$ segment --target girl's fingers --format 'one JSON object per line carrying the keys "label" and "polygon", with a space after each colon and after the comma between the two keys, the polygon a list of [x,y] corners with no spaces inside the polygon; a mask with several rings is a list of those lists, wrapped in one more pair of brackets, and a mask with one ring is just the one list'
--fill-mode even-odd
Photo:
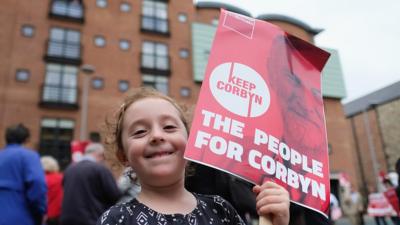
{"label": "girl's fingers", "polygon": [[257,210],[258,214],[261,215],[273,214],[273,215],[278,217],[287,216],[286,214],[288,214],[288,205],[285,203],[280,203],[278,204],[273,204],[265,205],[258,209]]}
{"label": "girl's fingers", "polygon": [[288,195],[289,196],[288,192],[285,189],[281,188],[277,189],[277,188],[269,188],[265,189],[255,190],[258,192],[255,192],[257,196],[256,197],[256,201],[257,201],[268,196],[287,196],[287,198],[289,198]]}
{"label": "girl's fingers", "polygon": [[285,190],[280,190],[274,189],[270,190],[266,189],[258,193],[258,195],[256,197],[256,201],[257,201],[263,198],[270,196],[283,196],[287,193],[286,192]]}
{"label": "girl's fingers", "polygon": [[267,189],[284,189],[279,185],[270,181],[264,183],[260,186],[261,185],[255,185],[253,188],[253,192],[257,194],[262,190]]}
{"label": "girl's fingers", "polygon": [[289,207],[290,203],[289,194],[284,188],[279,185],[272,182],[267,182],[261,185],[257,185],[253,187],[253,191],[256,195],[256,207],[257,211],[260,216],[264,216],[269,215],[273,222],[273,224],[280,224],[278,225],[288,224],[289,220]]}
{"label": "girl's fingers", "polygon": [[256,208],[258,209],[265,205],[275,204],[279,204],[286,201],[286,200],[284,196],[268,196],[266,197],[261,199],[256,202]]}

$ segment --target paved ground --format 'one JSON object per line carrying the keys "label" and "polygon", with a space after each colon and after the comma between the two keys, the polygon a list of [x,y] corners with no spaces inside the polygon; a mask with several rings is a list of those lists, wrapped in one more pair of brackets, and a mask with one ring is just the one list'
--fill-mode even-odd
{"label": "paved ground", "polygon": [[[335,222],[335,225],[351,225],[349,221],[345,218],[343,218],[339,219],[339,220]],[[376,224],[373,218],[366,216],[364,216],[365,225],[376,225]],[[386,218],[386,221],[388,225],[393,225],[392,220],[391,222],[390,218]]]}

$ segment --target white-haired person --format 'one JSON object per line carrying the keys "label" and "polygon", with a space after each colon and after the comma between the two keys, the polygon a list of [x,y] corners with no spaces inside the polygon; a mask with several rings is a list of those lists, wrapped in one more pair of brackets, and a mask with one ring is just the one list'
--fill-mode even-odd
{"label": "white-haired person", "polygon": [[102,144],[98,143],[91,143],[85,147],[84,155],[80,161],[69,166],[64,173],[64,197],[62,205],[62,211],[60,221],[62,225],[94,225],[101,214],[103,212],[118,201],[121,195],[111,171],[103,164],[104,158],[104,148]]}
{"label": "white-haired person", "polygon": [[60,171],[58,162],[54,157],[50,156],[42,156],[41,159],[41,163],[43,168],[45,172],[45,177],[48,190],[47,195],[47,200],[48,208],[46,216],[46,225],[59,225],[59,219],[61,212],[61,205],[63,197],[63,189],[62,185],[63,175]]}

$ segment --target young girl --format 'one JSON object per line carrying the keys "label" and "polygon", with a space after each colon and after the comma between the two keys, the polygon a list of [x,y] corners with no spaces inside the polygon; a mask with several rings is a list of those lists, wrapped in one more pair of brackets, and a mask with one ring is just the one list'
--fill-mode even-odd
{"label": "young girl", "polygon": [[[147,224],[151,225],[164,224],[245,224],[230,203],[218,196],[201,195],[189,192],[184,188],[185,170],[187,162],[183,157],[189,130],[187,121],[183,111],[174,100],[152,89],[140,88],[130,94],[124,101],[116,115],[115,124],[107,123],[111,133],[107,140],[109,145],[116,153],[117,157],[124,165],[133,168],[141,185],[141,191],[136,198],[129,202],[113,206],[100,217],[97,224]],[[257,210],[260,215],[269,217],[274,225],[287,225],[289,220],[289,198],[288,192],[278,185],[271,182],[268,182],[260,186],[255,186],[253,190],[257,197]]]}

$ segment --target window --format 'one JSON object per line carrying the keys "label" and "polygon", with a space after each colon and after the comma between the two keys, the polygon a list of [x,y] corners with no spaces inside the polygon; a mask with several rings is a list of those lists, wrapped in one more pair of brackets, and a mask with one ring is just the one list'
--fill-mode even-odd
{"label": "window", "polygon": [[80,59],[80,55],[81,51],[80,46],[80,32],[75,30],[66,29],[60,28],[52,28],[50,31],[50,39],[48,43],[47,56],[52,57],[56,57],[70,59]]}
{"label": "window", "polygon": [[104,82],[103,78],[102,78],[96,77],[98,78],[93,78],[92,81],[92,87],[95,89],[102,89],[104,86]]}
{"label": "window", "polygon": [[131,7],[130,3],[124,2],[123,1],[120,5],[120,11],[125,12],[129,12],[131,11]]}
{"label": "window", "polygon": [[121,39],[119,42],[119,45],[120,49],[125,51],[129,49],[130,47],[130,42],[129,40],[125,40]]}
{"label": "window", "polygon": [[106,8],[107,6],[107,0],[96,0],[96,3],[97,7],[102,8]]}
{"label": "window", "polygon": [[73,133],[75,124],[74,121],[66,119],[46,118],[41,120],[40,147],[39,147],[41,155],[50,155],[56,158],[60,164],[60,168],[65,168],[70,162],[71,157],[70,144],[73,139]]}
{"label": "window", "polygon": [[51,10],[51,14],[57,16],[63,16],[72,18],[77,19],[82,19],[83,17],[83,8],[81,2],[77,0],[54,0],[52,1]]}
{"label": "window", "polygon": [[181,58],[185,59],[189,57],[189,50],[185,49],[180,49],[179,54],[180,58]]}
{"label": "window", "polygon": [[26,82],[28,81],[30,77],[30,73],[29,70],[23,69],[18,69],[16,72],[16,77],[15,77],[17,81],[22,82]]}
{"label": "window", "polygon": [[45,84],[43,85],[42,98],[42,102],[47,103],[70,104],[77,104],[77,78],[78,68],[74,66],[65,65],[59,64],[46,64],[46,71]]}
{"label": "window", "polygon": [[151,0],[145,0],[143,1],[142,10],[142,22],[141,26],[143,30],[151,31],[155,32],[164,33],[168,33],[169,29],[168,28],[168,24],[167,3],[159,1]]}
{"label": "window", "polygon": [[147,74],[143,74],[142,77],[142,84],[143,86],[152,87],[165,94],[168,94],[168,77],[161,75],[155,75]]}
{"label": "window", "polygon": [[21,34],[25,37],[33,37],[34,35],[35,30],[33,26],[31,25],[23,25],[21,28]]}
{"label": "window", "polygon": [[161,43],[146,41],[142,43],[142,67],[145,68],[159,70],[163,71],[168,70],[169,70],[169,64],[168,49],[167,45]]}
{"label": "window", "polygon": [[185,23],[187,20],[187,15],[184,13],[179,13],[178,16],[178,21],[182,23]]}
{"label": "window", "polygon": [[124,92],[126,92],[129,88],[129,82],[125,80],[120,80],[118,85],[119,91]]}
{"label": "window", "polygon": [[104,37],[100,35],[98,35],[94,37],[94,42],[96,46],[100,47],[104,47],[106,45],[106,41]]}

